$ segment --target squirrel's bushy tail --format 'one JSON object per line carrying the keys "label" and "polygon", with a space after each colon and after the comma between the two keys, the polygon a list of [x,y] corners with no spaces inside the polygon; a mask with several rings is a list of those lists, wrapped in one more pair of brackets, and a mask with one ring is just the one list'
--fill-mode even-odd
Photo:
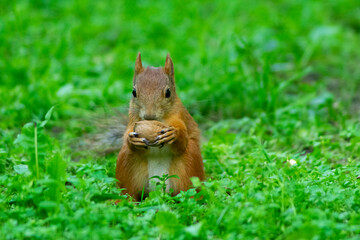
{"label": "squirrel's bushy tail", "polygon": [[123,135],[126,129],[127,123],[128,122],[123,119],[116,117],[112,117],[107,119],[102,122],[101,121],[97,123],[97,130],[101,130],[93,136],[93,149],[97,152],[101,154],[108,154],[120,150],[122,146],[123,140]]}
{"label": "squirrel's bushy tail", "polygon": [[98,116],[88,118],[91,119],[87,121],[91,129],[91,133],[84,135],[82,141],[78,141],[75,144],[79,146],[80,151],[91,151],[95,152],[100,155],[106,155],[115,152],[117,152],[121,149],[123,141],[123,136],[127,126],[128,118],[127,114],[117,112],[110,116]]}

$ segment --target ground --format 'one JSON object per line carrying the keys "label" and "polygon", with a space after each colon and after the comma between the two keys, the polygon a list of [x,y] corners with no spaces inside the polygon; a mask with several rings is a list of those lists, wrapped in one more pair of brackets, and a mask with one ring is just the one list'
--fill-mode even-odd
{"label": "ground", "polygon": [[[360,67],[360,6],[357,0],[301,1],[266,1],[255,0],[233,1],[111,1],[76,1],[18,0],[0,4],[0,239],[243,239],[360,239],[360,162]],[[141,203],[129,202],[114,185],[116,153],[100,156],[89,150],[88,139],[97,131],[96,122],[117,114],[126,114],[132,89],[131,82],[136,55],[141,50],[144,66],[163,66],[168,52],[174,61],[178,95],[202,129],[202,151],[207,179],[203,184],[194,179],[194,184],[202,191],[189,190],[173,198],[161,192],[161,187]]]}

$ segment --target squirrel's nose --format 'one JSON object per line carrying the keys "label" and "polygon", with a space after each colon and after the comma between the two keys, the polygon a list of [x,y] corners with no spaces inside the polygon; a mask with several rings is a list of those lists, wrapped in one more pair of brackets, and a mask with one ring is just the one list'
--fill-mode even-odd
{"label": "squirrel's nose", "polygon": [[153,115],[148,114],[144,115],[144,120],[156,120],[156,116],[154,115]]}

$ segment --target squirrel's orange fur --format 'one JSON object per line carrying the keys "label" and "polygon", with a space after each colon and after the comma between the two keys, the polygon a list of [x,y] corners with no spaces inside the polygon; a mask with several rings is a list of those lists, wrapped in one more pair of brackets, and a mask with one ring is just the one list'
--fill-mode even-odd
{"label": "squirrel's orange fur", "polygon": [[[167,169],[169,175],[177,175],[180,179],[174,178],[169,179],[170,188],[174,189],[174,194],[178,194],[181,190],[187,190],[191,185],[190,177],[197,177],[201,180],[204,180],[204,169],[201,155],[199,142],[200,138],[200,132],[196,123],[186,109],[185,109],[176,93],[173,62],[168,54],[167,56],[164,69],[161,67],[157,68],[151,67],[143,68],[141,60],[140,52],[136,59],[134,79],[133,78],[134,96],[130,102],[129,119],[127,129],[124,135],[124,142],[118,157],[116,169],[116,175],[119,187],[124,188],[126,192],[136,200],[140,200],[142,190],[149,191],[149,172],[151,161],[155,161],[157,154],[165,158],[169,158],[169,164],[168,168],[161,166]],[[156,144],[157,153],[153,155],[153,146],[148,148],[147,143],[134,132],[135,123],[144,120],[156,120],[162,123],[168,127],[159,132]],[[155,164],[155,172],[162,163]]]}

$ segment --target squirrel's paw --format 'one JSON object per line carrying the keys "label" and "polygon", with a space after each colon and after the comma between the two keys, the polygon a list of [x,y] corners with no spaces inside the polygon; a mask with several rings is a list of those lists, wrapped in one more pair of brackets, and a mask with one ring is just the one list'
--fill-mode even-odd
{"label": "squirrel's paw", "polygon": [[138,133],[134,132],[130,132],[129,135],[128,140],[129,144],[130,144],[137,148],[143,148],[148,149],[149,141],[145,138],[140,138],[138,137]]}
{"label": "squirrel's paw", "polygon": [[177,138],[177,129],[176,129],[173,127],[169,127],[164,129],[159,132],[160,135],[156,137],[154,145],[160,145],[161,147],[165,144],[172,144]]}

